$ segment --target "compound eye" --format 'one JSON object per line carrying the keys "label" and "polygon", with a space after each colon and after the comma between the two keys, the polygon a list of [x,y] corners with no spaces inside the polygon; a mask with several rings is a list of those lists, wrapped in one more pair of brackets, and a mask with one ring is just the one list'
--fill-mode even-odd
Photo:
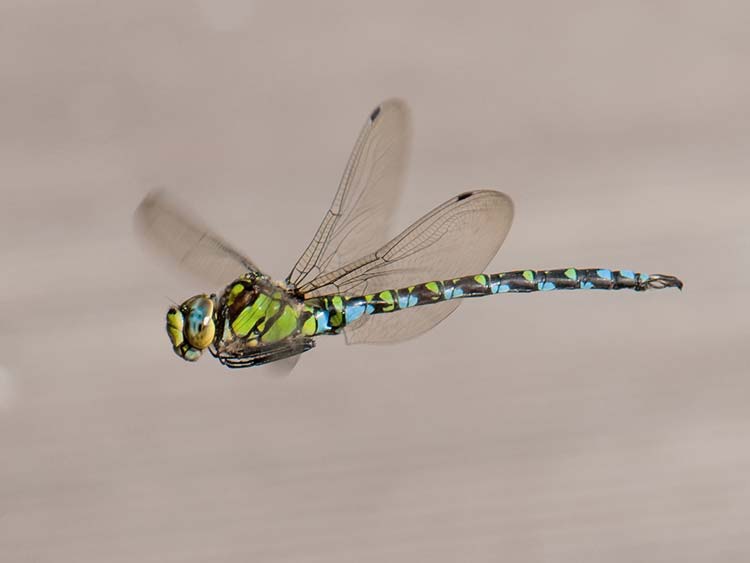
{"label": "compound eye", "polygon": [[187,304],[188,308],[186,337],[189,344],[194,348],[198,350],[202,350],[208,347],[213,340],[215,333],[215,326],[213,320],[213,303],[208,297],[202,296],[193,297]]}

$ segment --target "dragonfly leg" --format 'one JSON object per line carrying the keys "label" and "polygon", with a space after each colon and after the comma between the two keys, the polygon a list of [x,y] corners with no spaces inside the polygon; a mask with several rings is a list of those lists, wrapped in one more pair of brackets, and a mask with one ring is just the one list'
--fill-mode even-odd
{"label": "dragonfly leg", "polygon": [[301,354],[311,349],[315,346],[314,339],[303,337],[301,338],[295,338],[274,343],[261,345],[253,348],[245,348],[237,352],[233,352],[229,350],[219,350],[215,351],[211,348],[211,353],[224,365],[231,368],[240,368],[258,366],[290,357]]}

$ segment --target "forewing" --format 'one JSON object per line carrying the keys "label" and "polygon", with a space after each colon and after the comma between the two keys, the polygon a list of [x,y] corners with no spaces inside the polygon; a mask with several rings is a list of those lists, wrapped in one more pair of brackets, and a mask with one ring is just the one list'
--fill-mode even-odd
{"label": "forewing", "polygon": [[409,110],[402,100],[392,99],[381,104],[370,114],[357,140],[332,203],[314,237],[295,265],[286,280],[299,289],[324,272],[337,268],[373,251],[386,242],[393,212],[398,201],[404,178],[409,149],[411,130]]}
{"label": "forewing", "polygon": [[250,260],[184,210],[162,190],[148,194],[135,211],[135,220],[136,228],[147,242],[161,254],[169,258],[186,270],[212,283],[217,287],[223,286],[245,273],[250,272],[260,274],[258,267]]}
{"label": "forewing", "polygon": [[[337,270],[325,274],[310,283],[306,297],[337,293],[348,295],[359,295],[404,287],[434,280],[444,280],[482,272],[501,246],[511,226],[513,214],[512,200],[506,195],[497,191],[479,190],[456,196],[423,217],[377,251]],[[348,343],[380,343],[400,341],[416,336],[432,328],[454,311],[461,301],[452,301],[374,316],[365,316],[345,330]]]}

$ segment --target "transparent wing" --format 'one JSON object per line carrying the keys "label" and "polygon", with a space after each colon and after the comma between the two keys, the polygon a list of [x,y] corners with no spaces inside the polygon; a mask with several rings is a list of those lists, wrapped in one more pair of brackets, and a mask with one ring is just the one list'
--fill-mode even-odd
{"label": "transparent wing", "polygon": [[295,368],[301,357],[301,353],[297,355],[282,359],[268,364],[268,369],[267,371],[268,375],[275,377],[284,377],[290,375]]}
{"label": "transparent wing", "polygon": [[[352,295],[368,294],[434,280],[443,280],[482,272],[501,246],[511,226],[513,214],[512,200],[503,193],[487,190],[479,190],[459,195],[431,211],[377,251],[331,272],[322,275],[305,286],[305,297],[337,293]],[[461,301],[452,301],[376,316],[364,316],[356,323],[345,329],[348,343],[380,343],[400,341],[416,336],[432,328],[455,310]]]}
{"label": "transparent wing", "polygon": [[156,191],[147,195],[135,211],[135,222],[136,228],[147,242],[163,255],[169,258],[188,271],[220,287],[225,285],[246,272],[260,273],[258,267],[251,261],[181,208],[163,191]]}
{"label": "transparent wing", "polygon": [[394,98],[383,103],[370,114],[357,140],[332,203],[314,237],[288,276],[287,281],[299,289],[324,272],[337,268],[373,251],[386,242],[391,219],[403,184],[411,134],[409,111],[405,103]]}

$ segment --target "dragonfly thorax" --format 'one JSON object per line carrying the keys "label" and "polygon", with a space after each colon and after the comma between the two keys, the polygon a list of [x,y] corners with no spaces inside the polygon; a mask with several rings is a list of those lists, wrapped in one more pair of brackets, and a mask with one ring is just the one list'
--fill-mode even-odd
{"label": "dragonfly thorax", "polygon": [[192,297],[183,303],[179,308],[171,307],[168,311],[166,317],[166,328],[175,353],[187,361],[195,361],[199,359],[203,351],[210,346],[213,341],[215,333],[214,310],[214,297],[203,294]]}
{"label": "dragonfly thorax", "polygon": [[259,346],[278,342],[298,333],[300,324],[301,302],[290,294],[284,285],[274,282],[265,277],[259,277],[248,274],[236,280],[228,286],[219,300],[216,316],[220,333],[216,339],[218,347],[223,348],[230,346]]}

